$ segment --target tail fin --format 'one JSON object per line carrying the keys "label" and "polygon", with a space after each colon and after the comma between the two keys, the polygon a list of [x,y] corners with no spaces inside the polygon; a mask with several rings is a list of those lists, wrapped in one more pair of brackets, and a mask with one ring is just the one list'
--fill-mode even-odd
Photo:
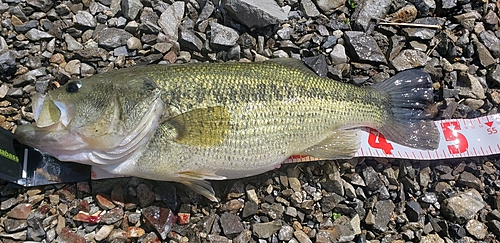
{"label": "tail fin", "polygon": [[420,69],[413,69],[399,73],[393,77],[381,83],[371,86],[380,91],[388,95],[392,104],[389,106],[392,117],[386,121],[382,127],[378,129],[386,138],[394,142],[413,148],[431,150],[437,148],[439,143],[439,134],[430,114],[426,110],[427,106],[433,102],[433,98],[432,81],[429,74]]}

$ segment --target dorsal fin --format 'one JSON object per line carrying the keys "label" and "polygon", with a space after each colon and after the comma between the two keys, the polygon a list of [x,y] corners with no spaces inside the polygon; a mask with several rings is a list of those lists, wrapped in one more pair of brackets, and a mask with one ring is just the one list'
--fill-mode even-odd
{"label": "dorsal fin", "polygon": [[275,59],[270,59],[265,62],[269,62],[274,63],[276,64],[287,67],[297,69],[315,74],[311,69],[304,64],[301,60],[293,58],[277,58]]}

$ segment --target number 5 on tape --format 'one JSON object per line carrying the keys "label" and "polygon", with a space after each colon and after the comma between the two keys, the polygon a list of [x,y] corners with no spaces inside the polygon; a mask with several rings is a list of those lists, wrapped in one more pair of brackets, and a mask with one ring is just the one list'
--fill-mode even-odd
{"label": "number 5 on tape", "polygon": [[441,128],[442,128],[445,141],[452,143],[453,144],[447,145],[450,154],[458,154],[462,153],[466,151],[468,147],[468,143],[467,139],[462,133],[458,132],[458,131],[462,130],[458,121],[451,121],[447,122],[442,122],[441,124]]}

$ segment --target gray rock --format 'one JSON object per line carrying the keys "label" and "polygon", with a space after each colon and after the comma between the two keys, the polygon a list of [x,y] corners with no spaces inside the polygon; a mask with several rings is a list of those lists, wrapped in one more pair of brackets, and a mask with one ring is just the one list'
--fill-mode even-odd
{"label": "gray rock", "polygon": [[[113,56],[118,57],[122,55],[122,56],[126,57],[135,56],[136,51],[134,50],[130,50],[125,46],[120,46],[114,49],[113,50]],[[125,60],[116,59],[115,63],[122,63],[122,66],[124,61]],[[120,64],[119,66],[121,66]]]}
{"label": "gray rock", "polygon": [[78,11],[73,17],[73,22],[78,25],[86,27],[94,28],[97,24],[95,18],[89,12],[85,11]]}
{"label": "gray rock", "polygon": [[284,225],[279,231],[278,235],[278,239],[282,241],[288,241],[292,239],[293,238],[293,234],[294,230],[293,227],[286,225]]}
{"label": "gray rock", "polygon": [[71,10],[68,6],[67,4],[63,3],[60,4],[55,7],[55,12],[59,15],[64,16],[70,13],[71,11]]}
{"label": "gray rock", "polygon": [[324,12],[327,13],[331,11],[329,10],[333,10],[343,5],[344,5],[345,1],[343,0],[315,0],[316,5]]}
{"label": "gray rock", "polygon": [[86,63],[82,62],[81,65],[80,69],[81,73],[81,75],[86,77],[95,74],[95,69],[90,65]]}
{"label": "gray rock", "polygon": [[371,166],[366,168],[362,171],[362,173],[363,177],[366,184],[366,186],[369,192],[375,192],[379,190],[380,188],[384,186],[382,181],[379,177],[377,172]]}
{"label": "gray rock", "polygon": [[203,43],[201,39],[193,32],[195,31],[189,30],[184,29],[180,31],[179,42],[180,45],[188,49],[196,51],[200,51],[203,47]]}
{"label": "gray rock", "polygon": [[384,200],[382,201],[377,201],[375,204],[375,221],[374,228],[379,231],[384,232],[388,229],[387,225],[391,219],[393,211],[394,211],[395,207],[394,203],[390,200]]}
{"label": "gray rock", "polygon": [[53,2],[50,0],[27,0],[26,3],[30,6],[34,7],[34,8],[43,12],[47,12],[53,6]]}
{"label": "gray rock", "polygon": [[22,87],[32,83],[34,83],[34,82],[36,79],[35,75],[32,75],[32,74],[28,72],[28,73],[21,75],[17,77],[13,80],[13,84],[11,84],[15,87]]}
{"label": "gray rock", "polygon": [[285,209],[284,210],[284,206],[279,203],[274,203],[270,205],[271,204],[266,203],[262,203],[261,206],[261,212],[267,215],[272,219],[277,219],[282,218],[282,215]]}
{"label": "gray rock", "polygon": [[199,18],[195,21],[198,23],[203,21],[209,19],[209,18],[213,13],[215,9],[214,3],[211,1],[207,1],[198,17]]}
{"label": "gray rock", "polygon": [[366,184],[363,178],[357,173],[352,173],[354,174],[347,174],[343,175],[343,178],[350,183],[357,186],[364,187],[366,186]]}
{"label": "gray rock", "polygon": [[490,69],[487,76],[487,80],[490,82],[494,83],[498,85],[500,85],[500,64],[497,64],[495,67],[495,68]]}
{"label": "gray rock", "polygon": [[300,3],[301,8],[304,12],[307,17],[316,17],[320,15],[320,13],[312,1],[313,0],[302,0]]}
{"label": "gray rock", "polygon": [[10,8],[8,4],[3,2],[0,2],[0,14],[2,14],[8,10],[10,9],[8,8]]}
{"label": "gray rock", "polygon": [[5,39],[3,38],[5,37],[0,36],[0,53],[9,48],[7,43]]}
{"label": "gray rock", "polygon": [[[307,57],[303,59],[304,63],[312,69],[318,76],[322,77],[326,77],[327,73],[327,66],[326,59],[324,55],[316,55],[318,56]],[[338,182],[340,187],[341,187],[341,182]],[[326,182],[331,182],[331,180],[330,180]]]}
{"label": "gray rock", "polygon": [[325,41],[324,42],[322,46],[322,48],[327,49],[335,45],[336,43],[337,45],[338,38],[334,36],[327,36]]}
{"label": "gray rock", "polygon": [[154,45],[153,46],[154,49],[161,53],[166,53],[171,49],[173,45],[169,43],[164,43],[164,42],[162,43],[157,43]]}
{"label": "gray rock", "polygon": [[318,33],[322,36],[330,36],[330,32],[329,31],[326,27],[327,26],[320,24],[322,25],[318,25],[317,29]]}
{"label": "gray rock", "polygon": [[471,219],[475,217],[479,210],[481,210],[485,205],[481,195],[476,189],[470,189],[455,196],[448,198],[444,200],[443,205],[444,215],[451,219],[455,220],[459,223],[464,223]]}
{"label": "gray rock", "polygon": [[281,220],[275,220],[275,221],[264,223],[254,223],[252,226],[252,231],[254,235],[261,239],[266,239],[270,237],[279,230],[281,229],[282,225],[282,224]]}
{"label": "gray rock", "polygon": [[137,50],[142,48],[142,44],[140,40],[136,37],[130,37],[127,41],[127,48],[131,50]]}
{"label": "gray rock", "polygon": [[420,204],[416,201],[412,200],[410,201],[408,201],[406,205],[406,214],[410,222],[418,222],[422,213]]}
{"label": "gray rock", "polygon": [[240,234],[244,229],[244,227],[241,221],[241,218],[233,214],[225,212],[225,213],[221,215],[220,219],[220,223],[223,230],[224,234],[225,235],[230,238],[233,238]]}
{"label": "gray rock", "polygon": [[349,183],[344,180],[342,180],[343,187],[345,192],[345,196],[348,198],[353,199],[357,196],[355,188]]}
{"label": "gray rock", "polygon": [[467,231],[468,232],[477,239],[482,240],[485,238],[488,233],[488,227],[483,223],[477,220],[473,219],[469,220],[465,226],[465,227]]}
{"label": "gray rock", "polygon": [[286,208],[285,214],[292,217],[296,217],[297,215],[297,209],[294,207],[289,206],[289,207]]}
{"label": "gray rock", "polygon": [[320,229],[316,235],[316,242],[348,242],[352,241],[355,237],[361,233],[360,222],[359,216],[357,214],[351,219],[344,215],[339,218],[333,222],[333,225],[327,229]]}
{"label": "gray rock", "polygon": [[281,28],[277,31],[277,34],[281,39],[286,40],[290,39],[291,34],[293,33],[293,29],[287,26],[285,26]]}
{"label": "gray rock", "polygon": [[498,220],[492,220],[488,222],[488,226],[490,231],[494,234],[496,235],[500,235],[500,221]]}
{"label": "gray rock", "polygon": [[99,46],[109,50],[109,49],[113,49],[127,44],[127,40],[132,37],[132,34],[122,29],[114,28],[106,28],[99,32],[98,37],[98,42]]}
{"label": "gray rock", "polygon": [[464,97],[476,99],[481,99],[481,100],[486,98],[483,87],[478,79],[472,75],[467,73],[461,73],[458,78],[457,82],[457,86],[460,90],[460,91],[459,95]]}
{"label": "gray rock", "polygon": [[338,44],[336,45],[335,45],[331,53],[330,54],[330,58],[333,64],[347,63],[348,60],[347,57],[344,46],[339,44]]}
{"label": "gray rock", "polygon": [[5,72],[15,67],[16,63],[16,55],[14,51],[9,50],[1,54],[0,55],[0,70]]}
{"label": "gray rock", "polygon": [[131,20],[135,19],[140,10],[143,8],[143,5],[140,0],[122,0],[121,3],[121,9],[123,14],[127,19]]}
{"label": "gray rock", "polygon": [[451,9],[457,6],[457,0],[441,0],[441,8],[446,9]]}
{"label": "gray rock", "polygon": [[158,25],[162,28],[164,34],[172,41],[178,41],[178,29],[181,23],[182,19],[184,15],[185,2],[176,1],[172,5],[168,6],[165,10],[160,16],[158,21]]}
{"label": "gray rock", "polygon": [[210,22],[211,29],[210,44],[215,48],[221,48],[234,46],[237,42],[239,38],[239,35],[237,31],[229,27],[224,26],[215,22]]}
{"label": "gray rock", "polygon": [[429,58],[425,53],[419,50],[411,49],[406,49],[402,51],[395,57],[395,58],[391,60],[391,63],[397,71],[402,71],[408,69],[425,66]]}
{"label": "gray rock", "polygon": [[[403,30],[406,32],[409,37],[422,39],[423,40],[428,40],[432,39],[435,35],[437,31],[436,29],[428,28],[404,28]],[[428,17],[424,18],[417,19],[412,23],[418,24],[437,25],[441,25],[442,23],[441,19],[439,19],[432,17]]]}
{"label": "gray rock", "polygon": [[324,213],[326,213],[332,210],[341,202],[345,200],[345,198],[341,196],[334,193],[326,193],[328,194],[324,195],[320,201],[321,208]]}
{"label": "gray rock", "polygon": [[46,32],[38,30],[39,29],[30,29],[25,35],[29,40],[36,41],[43,39],[47,39],[54,38],[54,36]]}
{"label": "gray rock", "polygon": [[139,30],[140,30],[145,33],[150,34],[158,34],[162,29],[157,25],[153,23],[155,22],[147,21],[148,20],[144,21],[139,25]]}
{"label": "gray rock", "polygon": [[381,19],[385,18],[390,8],[391,0],[369,0],[365,1],[361,1],[354,14],[353,13],[354,24],[359,28],[366,31],[371,19]]}
{"label": "gray rock", "polygon": [[231,47],[228,52],[227,55],[228,60],[239,60],[240,58],[241,49],[240,45],[236,45],[232,47]]}
{"label": "gray rock", "polygon": [[273,24],[277,24],[288,19],[287,15],[279,6],[274,0],[227,0],[224,8],[236,19],[245,25],[250,28],[258,28],[267,26]]}
{"label": "gray rock", "polygon": [[14,26],[14,27],[16,31],[21,33],[25,33],[30,30],[38,28],[38,21],[35,20],[31,20],[21,25],[18,25]]}
{"label": "gray rock", "polygon": [[258,210],[258,204],[252,201],[246,201],[243,209],[242,216],[243,218],[247,218],[248,217],[256,214]]}
{"label": "gray rock", "polygon": [[347,49],[354,53],[352,53],[354,57],[357,61],[374,62],[383,63],[387,63],[384,55],[373,37],[365,34],[364,32],[358,31],[346,31],[345,33],[346,41],[350,48]]}
{"label": "gray rock", "polygon": [[480,62],[483,67],[487,68],[496,63],[496,61],[491,54],[487,47],[480,42],[475,34],[471,34],[471,35],[475,48],[477,54]]}
{"label": "gray rock", "polygon": [[251,241],[252,239],[252,232],[250,230],[246,229],[244,231],[240,233],[241,234],[236,237],[232,239],[233,243],[247,243]]}
{"label": "gray rock", "polygon": [[110,10],[113,15],[113,16],[117,14],[120,10],[121,12],[121,0],[111,0],[110,9]]}
{"label": "gray rock", "polygon": [[153,23],[157,23],[159,18],[159,17],[153,9],[149,7],[144,7],[141,13],[140,18],[140,22],[143,23],[147,21]]}
{"label": "gray rock", "polygon": [[[480,179],[478,178],[473,174],[469,172],[465,171],[460,174],[460,175],[457,182],[458,183],[467,187],[474,188],[477,190],[482,190],[484,186],[483,185]],[[473,107],[477,109],[479,107]],[[472,107],[470,108],[474,110]]]}
{"label": "gray rock", "polygon": [[11,233],[23,230],[27,228],[28,226],[27,222],[28,221],[24,220],[13,219],[8,218],[4,220],[3,223],[5,230],[7,233]]}
{"label": "gray rock", "polygon": [[129,22],[128,22],[124,28],[126,31],[132,34],[138,33],[137,32],[139,25],[136,21],[131,21]]}
{"label": "gray rock", "polygon": [[83,45],[74,39],[71,35],[67,34],[64,34],[63,37],[65,41],[67,48],[68,51],[74,51],[83,49]]}
{"label": "gray rock", "polygon": [[323,189],[324,189],[328,192],[333,192],[341,196],[344,196],[345,191],[344,190],[343,183],[341,178],[340,173],[338,170],[334,170],[320,180]]}
{"label": "gray rock", "polygon": [[494,57],[496,58],[500,58],[500,40],[492,31],[488,30],[489,31],[484,31],[479,34],[479,38],[482,42],[489,50]]}

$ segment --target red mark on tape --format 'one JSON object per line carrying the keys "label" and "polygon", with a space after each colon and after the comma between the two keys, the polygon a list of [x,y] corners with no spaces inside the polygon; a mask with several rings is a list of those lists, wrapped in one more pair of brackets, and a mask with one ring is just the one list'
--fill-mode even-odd
{"label": "red mark on tape", "polygon": [[468,147],[468,142],[466,138],[463,134],[459,132],[461,129],[459,122],[455,121],[450,121],[452,122],[445,122],[441,123],[441,129],[442,127],[444,137],[447,142],[452,142],[453,144],[447,146],[450,153],[451,154],[458,154],[462,153],[466,151]]}
{"label": "red mark on tape", "polygon": [[391,143],[388,143],[383,135],[376,130],[372,129],[371,128],[369,133],[368,140],[368,144],[372,147],[377,149],[381,149],[383,150],[385,154],[392,154],[393,147]]}

